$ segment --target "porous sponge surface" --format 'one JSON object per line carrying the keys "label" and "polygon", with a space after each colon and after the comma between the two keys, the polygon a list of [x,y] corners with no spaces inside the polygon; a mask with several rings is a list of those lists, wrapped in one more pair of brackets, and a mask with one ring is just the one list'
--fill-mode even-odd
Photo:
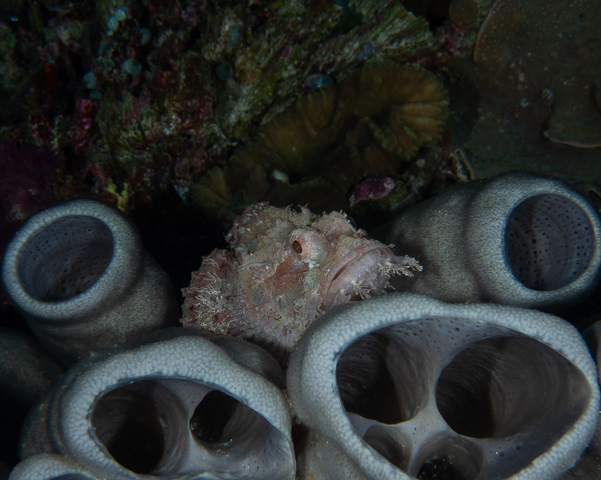
{"label": "porous sponge surface", "polygon": [[[138,382],[151,381],[157,383],[174,404],[159,407],[176,412],[172,415],[167,414],[166,446],[170,445],[169,435],[177,435],[170,451],[167,447],[162,455],[169,457],[164,460],[169,474],[209,471],[214,468],[218,471],[229,471],[237,459],[243,468],[251,469],[260,478],[294,478],[294,459],[290,437],[291,417],[289,408],[280,390],[267,380],[236,363],[220,348],[205,338],[194,336],[183,336],[146,345],[133,350],[112,354],[71,376],[60,400],[60,436],[69,455],[91,472],[101,475],[121,475],[127,478],[141,478],[146,476],[134,474],[116,462],[105,452],[105,448],[91,432],[92,414],[97,403],[104,394]],[[257,438],[245,437],[243,441],[248,443],[248,450],[239,458],[229,458],[193,439],[188,423],[195,408],[207,393],[217,388],[257,413],[269,423],[268,427],[257,433]]]}
{"label": "porous sponge surface", "polygon": [[[414,478],[436,458],[454,458],[455,465],[468,478],[489,478],[490,474],[513,479],[557,478],[577,460],[593,434],[598,414],[599,396],[594,364],[579,333],[562,319],[541,313],[514,308],[488,305],[448,305],[423,296],[410,294],[391,294],[327,315],[309,329],[291,358],[288,374],[288,389],[297,417],[335,444],[370,478]],[[353,399],[366,386],[377,391],[370,400],[386,407],[385,413]],[[383,391],[369,371],[385,372],[395,388]],[[490,410],[482,412],[478,395],[483,392],[490,396]],[[493,419],[489,427],[476,427],[487,419]],[[463,412],[460,399],[467,399],[469,405]],[[472,416],[478,420],[474,424],[464,420]],[[362,373],[361,365],[369,364]]]}

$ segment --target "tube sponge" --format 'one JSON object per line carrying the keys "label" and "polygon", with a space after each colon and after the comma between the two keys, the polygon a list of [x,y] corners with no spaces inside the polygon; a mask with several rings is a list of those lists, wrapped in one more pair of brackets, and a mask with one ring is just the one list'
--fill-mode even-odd
{"label": "tube sponge", "polygon": [[33,337],[17,330],[0,327],[0,391],[4,401],[16,402],[22,406],[29,406],[48,389],[53,381],[63,374],[64,370],[55,358],[43,351]]}
{"label": "tube sponge", "polygon": [[[221,348],[208,339],[179,328],[157,333],[138,347],[127,350],[108,349],[76,363],[30,413],[25,425],[21,455],[31,468],[17,467],[10,480],[28,480],[55,463],[58,458],[47,454],[60,454],[71,466],[74,462],[88,478],[148,479],[152,478],[221,479],[251,478],[269,480],[294,479],[295,463],[291,438],[291,412],[282,392],[263,376],[239,364]],[[265,352],[242,341],[218,341],[241,361],[248,361],[256,371],[274,373],[278,363]]]}
{"label": "tube sponge", "polygon": [[44,453],[31,458],[18,464],[12,471],[9,477],[10,480],[18,479],[37,480],[101,480],[100,478],[87,472],[77,465],[74,461],[63,455]]}
{"label": "tube sponge", "polygon": [[115,208],[101,202],[90,200],[75,200],[39,212],[28,220],[8,245],[2,265],[2,279],[9,296],[23,313],[32,331],[44,348],[66,364],[70,364],[89,353],[111,345],[129,342],[143,337],[159,328],[176,324],[180,313],[173,286],[165,273],[143,248],[137,230],[131,221]]}
{"label": "tube sponge", "polygon": [[468,183],[456,186],[407,210],[391,222],[371,234],[385,243],[393,243],[399,251],[414,257],[424,266],[423,272],[410,282],[396,278],[392,282],[398,290],[427,294],[448,302],[490,302],[553,311],[564,309],[583,300],[593,291],[601,275],[601,222],[598,214],[585,197],[558,179],[524,172],[509,172],[485,181]]}
{"label": "tube sponge", "polygon": [[518,479],[522,480],[557,479],[577,461],[593,435],[599,413],[599,390],[595,365],[581,336],[568,322],[541,312],[494,305],[449,305],[426,296],[411,294],[389,294],[330,311],[311,325],[299,342],[290,359],[287,382],[288,391],[296,416],[312,430],[299,459],[299,478],[329,478],[396,479],[435,478],[437,472],[464,479]]}

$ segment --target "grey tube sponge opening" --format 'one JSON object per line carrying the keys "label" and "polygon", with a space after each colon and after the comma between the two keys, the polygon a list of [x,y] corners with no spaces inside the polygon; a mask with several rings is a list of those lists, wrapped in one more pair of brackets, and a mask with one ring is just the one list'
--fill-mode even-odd
{"label": "grey tube sponge opening", "polygon": [[20,255],[18,266],[18,277],[26,293],[34,299],[43,302],[57,302],[74,298],[87,290],[96,283],[107,268],[113,257],[114,239],[108,226],[101,221],[91,217],[77,215],[60,218],[42,229],[26,242]]}
{"label": "grey tube sponge opening", "polygon": [[[449,305],[425,296],[410,294],[392,294],[361,302],[354,307],[331,312],[314,323],[303,336],[290,360],[287,384],[293,407],[299,419],[312,429],[315,445],[327,440],[335,445],[333,456],[345,455],[347,463],[355,464],[354,478],[428,479],[442,473],[464,480],[517,479],[557,479],[575,463],[593,435],[598,418],[599,396],[595,365],[581,337],[573,327],[556,317],[533,311],[490,305]],[[306,444],[298,469],[308,478],[310,474],[338,477],[318,449]]]}
{"label": "grey tube sponge opening", "polygon": [[488,300],[503,304],[550,310],[566,309],[587,297],[598,283],[601,275],[601,222],[598,214],[586,198],[559,179],[522,172],[509,172],[483,183],[481,188],[470,203],[463,240],[469,245],[466,258]]}
{"label": "grey tube sponge opening", "polygon": [[[23,452],[35,459],[45,452],[65,454],[93,478],[190,478],[245,478],[250,471],[258,479],[294,479],[295,464],[291,436],[291,412],[281,391],[263,377],[240,365],[215,344],[203,336],[184,335],[139,346],[131,350],[107,350],[80,361],[69,370],[60,385],[55,386],[39,408],[31,412],[27,422],[30,432],[25,434]],[[40,427],[50,432],[48,443],[36,447],[34,438]]]}
{"label": "grey tube sponge opening", "polygon": [[488,180],[458,185],[427,201],[410,208],[392,222],[372,233],[376,238],[395,245],[395,253],[413,256],[424,266],[423,272],[410,279],[392,278],[396,290],[427,294],[448,302],[489,302],[553,311],[565,309],[587,297],[598,283],[601,273],[601,224],[598,214],[586,198],[560,180],[524,172],[510,172]]}
{"label": "grey tube sponge opening", "polygon": [[591,267],[591,263],[595,261],[596,246],[595,229],[593,223],[580,206],[571,200],[558,195],[537,195],[526,200],[517,206],[508,218],[505,234],[505,255],[515,277],[527,288],[539,291],[550,291],[564,288],[578,279]]}
{"label": "grey tube sponge opening", "polygon": [[[127,218],[117,210],[101,202],[90,200],[76,200],[43,211],[30,218],[18,232],[7,248],[2,268],[3,280],[11,299],[27,314],[60,320],[69,315],[85,316],[96,311],[98,299],[111,301],[112,297],[119,294],[123,285],[129,287],[135,280],[141,267],[142,246],[135,228]],[[96,282],[103,275],[112,279],[112,282]]]}
{"label": "grey tube sponge opening", "polygon": [[166,274],[143,248],[137,230],[131,221],[115,208],[95,200],[75,200],[42,211],[28,220],[8,245],[2,265],[2,280],[10,297],[25,315],[31,330],[46,349],[68,364],[89,353],[113,344],[131,342],[163,327],[176,324],[179,314],[174,288]]}

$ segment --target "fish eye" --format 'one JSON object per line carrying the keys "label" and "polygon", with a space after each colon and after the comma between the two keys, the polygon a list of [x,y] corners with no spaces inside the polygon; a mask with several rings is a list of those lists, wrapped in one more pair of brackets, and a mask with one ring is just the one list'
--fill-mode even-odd
{"label": "fish eye", "polygon": [[292,246],[293,251],[297,253],[298,254],[302,254],[303,250],[302,245],[296,240],[294,241],[293,241],[291,246]]}

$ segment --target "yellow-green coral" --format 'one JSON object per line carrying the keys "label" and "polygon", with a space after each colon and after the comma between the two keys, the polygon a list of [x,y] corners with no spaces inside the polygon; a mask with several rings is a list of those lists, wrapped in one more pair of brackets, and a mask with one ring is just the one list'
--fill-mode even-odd
{"label": "yellow-green coral", "polygon": [[348,208],[347,193],[349,188],[365,177],[386,175],[396,172],[403,161],[411,159],[422,145],[439,140],[448,114],[446,90],[434,75],[422,69],[411,67],[380,67],[363,70],[348,77],[338,85],[324,88],[298,101],[296,105],[283,112],[262,128],[249,144],[236,150],[226,169],[216,167],[200,180],[195,192],[195,203],[209,215],[215,217],[235,218],[250,204],[266,200],[276,206],[292,204],[307,204],[314,211]]}

